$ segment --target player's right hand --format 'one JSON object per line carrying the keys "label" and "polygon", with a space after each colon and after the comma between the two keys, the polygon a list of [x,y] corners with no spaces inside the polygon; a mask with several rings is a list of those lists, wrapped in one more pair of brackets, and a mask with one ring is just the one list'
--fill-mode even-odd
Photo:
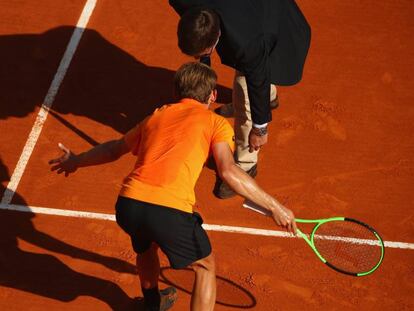
{"label": "player's right hand", "polygon": [[294,234],[296,234],[297,227],[296,225],[295,218],[293,212],[289,209],[279,204],[278,208],[274,209],[272,213],[272,216],[275,222],[280,226],[285,228],[290,232]]}
{"label": "player's right hand", "polygon": [[58,174],[65,173],[65,176],[67,176],[71,173],[75,172],[77,170],[78,166],[78,161],[77,156],[68,149],[63,144],[59,143],[58,146],[63,152],[63,155],[58,158],[50,160],[48,164],[52,165],[51,170],[53,171],[57,171]]}

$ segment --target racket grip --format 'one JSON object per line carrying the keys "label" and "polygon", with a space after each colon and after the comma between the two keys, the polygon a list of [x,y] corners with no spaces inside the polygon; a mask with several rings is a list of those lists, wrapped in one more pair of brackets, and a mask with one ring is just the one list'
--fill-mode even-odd
{"label": "racket grip", "polygon": [[246,199],[243,203],[243,207],[254,211],[263,215],[270,216],[272,215],[270,211],[254,203],[249,200]]}

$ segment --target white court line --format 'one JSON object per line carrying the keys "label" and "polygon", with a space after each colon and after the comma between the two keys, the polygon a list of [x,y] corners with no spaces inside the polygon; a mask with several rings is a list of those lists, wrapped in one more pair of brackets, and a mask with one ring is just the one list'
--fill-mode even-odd
{"label": "white court line", "polygon": [[68,69],[86,26],[98,0],[88,0],[85,5],[76,26],[53,80],[46,95],[23,150],[6,190],[3,195],[1,202],[2,204],[6,204],[10,203],[21,179],[41,132],[49,111],[55,99],[56,95]]}
{"label": "white court line", "polygon": [[[10,204],[0,204],[0,209],[24,212],[30,212],[34,213],[68,217],[84,218],[115,221],[115,215],[111,214],[89,212],[66,210],[50,208],[38,207]],[[210,231],[224,232],[266,236],[288,238],[300,238],[283,231],[270,230],[242,227],[207,224],[203,224],[203,229]],[[385,247],[391,248],[410,249],[414,250],[414,243],[409,243],[388,241],[384,241]],[[372,244],[373,240],[367,240],[368,244]],[[365,242],[361,240],[357,242],[362,244]]]}

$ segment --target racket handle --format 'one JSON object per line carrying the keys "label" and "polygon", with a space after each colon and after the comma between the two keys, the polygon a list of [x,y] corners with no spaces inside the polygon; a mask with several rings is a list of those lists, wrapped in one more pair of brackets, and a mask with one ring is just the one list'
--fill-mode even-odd
{"label": "racket handle", "polygon": [[270,211],[254,203],[249,200],[246,199],[243,204],[243,207],[254,211],[258,213],[263,215],[270,216],[272,215]]}

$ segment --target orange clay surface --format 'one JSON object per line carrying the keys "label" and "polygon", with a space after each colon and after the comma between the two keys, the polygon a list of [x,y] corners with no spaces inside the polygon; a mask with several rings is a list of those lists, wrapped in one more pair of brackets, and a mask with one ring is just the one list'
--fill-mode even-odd
{"label": "orange clay surface", "polygon": [[[260,153],[258,183],[302,218],[320,218],[343,215],[363,220],[378,230],[386,241],[414,243],[413,207],[414,203],[414,85],[412,75],[414,71],[414,6],[412,0],[346,0],[299,0],[299,4],[312,27],[312,42],[302,82],[296,86],[279,88],[280,107],[273,112],[269,142]],[[14,204],[114,214],[113,207],[122,178],[128,173],[135,161],[130,155],[112,164],[82,169],[68,178],[51,173],[46,161],[59,155],[57,143],[61,142],[76,152],[121,135],[156,107],[172,100],[172,80],[175,70],[188,59],[178,51],[175,34],[178,17],[165,0],[111,1],[98,0],[97,4],[13,199]],[[111,221],[31,214],[0,210],[0,310],[142,310],[141,291],[134,268],[134,255],[127,236]],[[353,278],[339,274],[323,266],[302,240],[216,232],[209,232],[217,260],[218,292],[216,310],[414,310],[414,250],[387,248],[384,262],[377,272],[367,277]],[[0,166],[1,196],[7,186],[70,37],[85,3],[81,0],[67,1],[0,1]],[[196,208],[203,216],[206,223],[278,230],[271,220],[241,208],[242,199],[238,197],[224,201],[216,199],[211,192],[215,179],[214,172],[205,167],[196,189],[198,201]],[[172,271],[165,257],[161,257],[162,265],[161,288],[171,283],[179,288],[179,299],[172,310],[188,310],[193,274],[189,271]],[[231,101],[232,69],[222,66],[215,54],[212,63],[219,76],[220,103]]]}

